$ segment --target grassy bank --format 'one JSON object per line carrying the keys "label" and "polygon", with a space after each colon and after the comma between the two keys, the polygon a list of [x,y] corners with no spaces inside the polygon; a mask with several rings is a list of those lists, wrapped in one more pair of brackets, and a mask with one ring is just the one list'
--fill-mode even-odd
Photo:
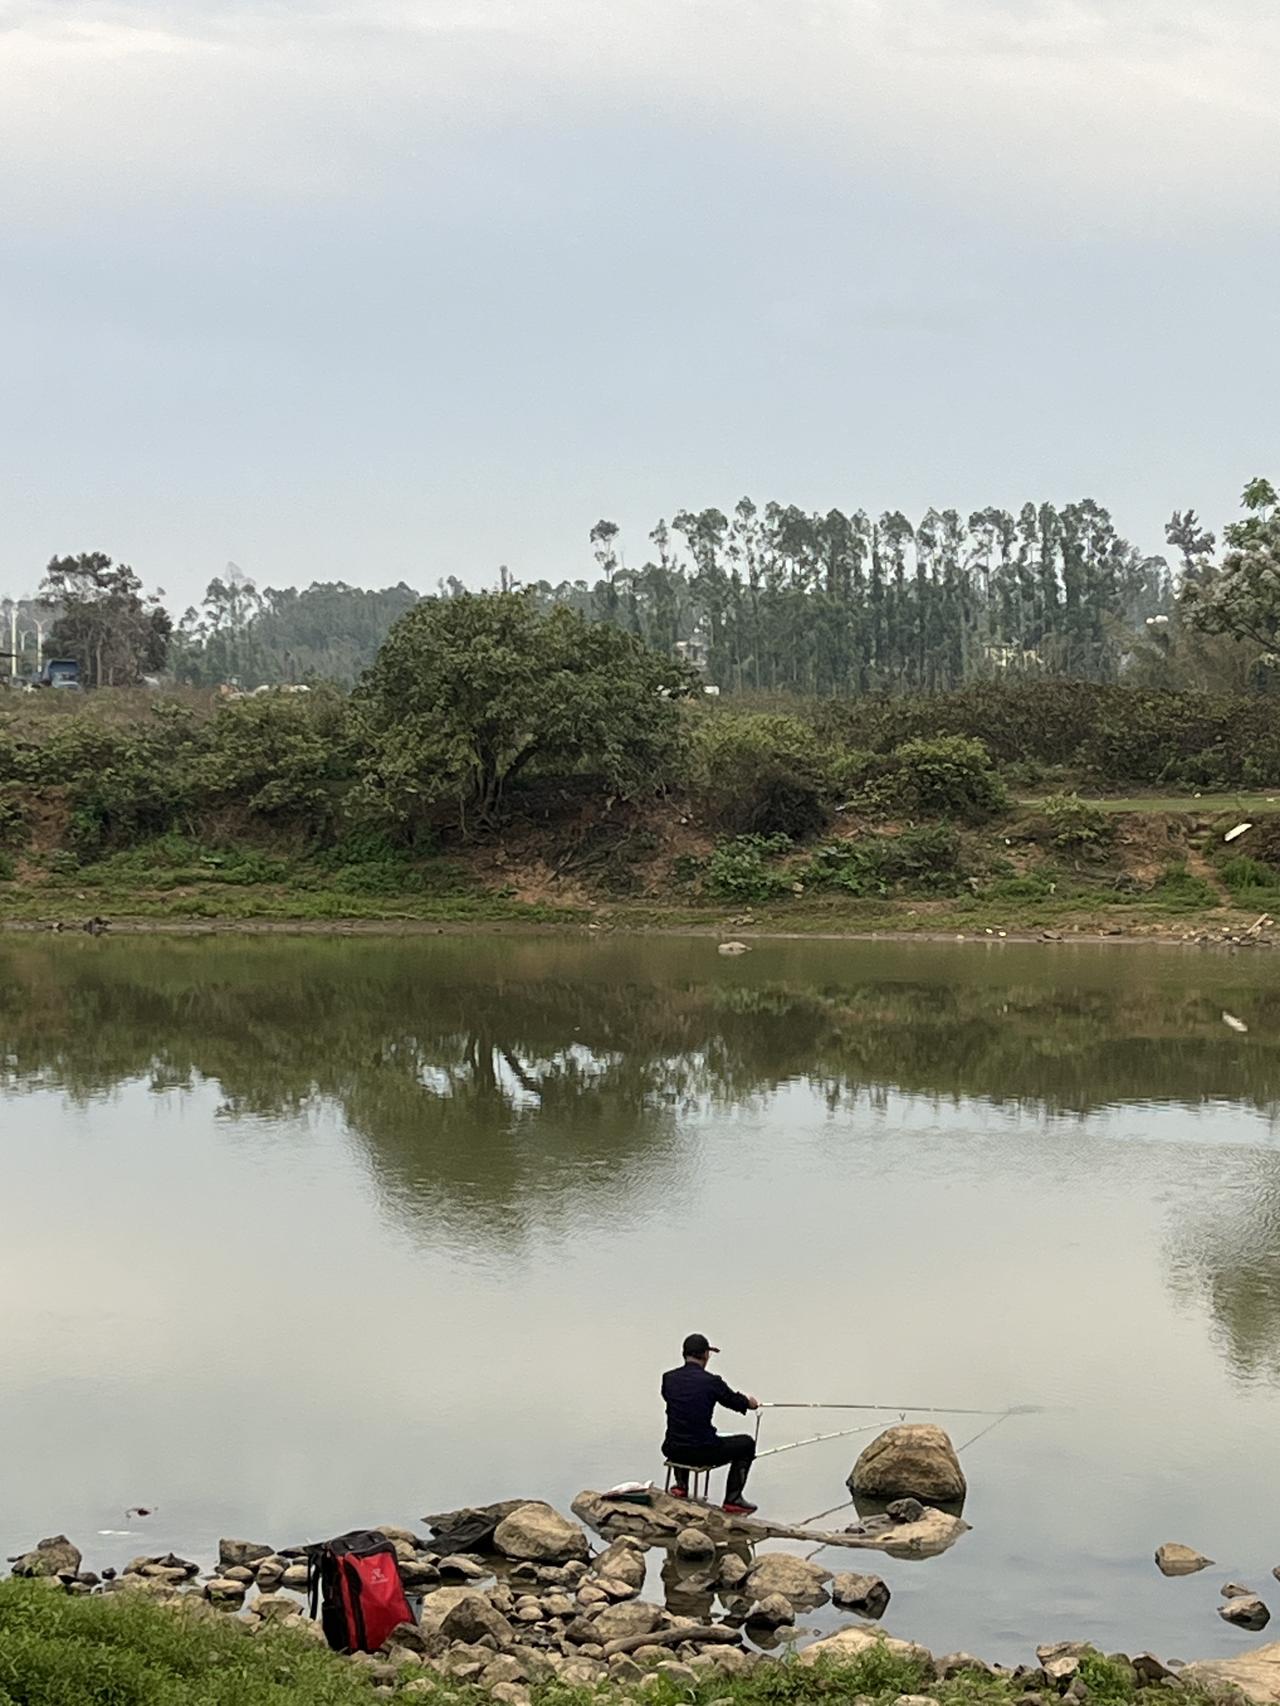
{"label": "grassy bank", "polygon": [[[8,1581],[0,1584],[0,1706],[367,1706],[388,1697],[461,1706],[489,1698],[479,1688],[458,1686],[423,1666],[377,1667],[336,1657],[309,1636],[288,1631],[251,1633],[252,1625],[196,1602],[178,1609],[149,1602],[136,1594],[72,1599],[46,1586]],[[926,1666],[877,1649],[849,1664],[802,1666],[783,1661],[761,1663],[746,1677],[728,1677],[710,1668],[695,1682],[656,1673],[634,1689],[609,1684],[597,1690],[546,1683],[533,1686],[533,1706],[640,1697],[656,1706],[783,1706],[892,1705],[902,1694],[928,1695],[942,1706],[1006,1706],[1022,1699],[1027,1682],[973,1671],[939,1683]],[[1089,1700],[1104,1706],[1169,1698],[1170,1688],[1140,1689],[1129,1665],[1091,1655],[1080,1665]],[[1183,1685],[1177,1695],[1190,1706],[1208,1706],[1212,1696]]]}
{"label": "grassy bank", "polygon": [[199,838],[170,831],[119,850],[83,855],[67,845],[55,815],[23,846],[0,851],[0,923],[76,927],[96,918],[112,923],[422,927],[504,924],[782,934],[1117,935],[1174,939],[1270,940],[1271,928],[1256,921],[1280,909],[1280,812],[1254,809],[1244,853],[1223,838],[1250,808],[1230,797],[1198,799],[1194,811],[1149,805],[1138,811],[1108,802],[1021,803],[990,824],[963,829],[947,823],[872,823],[847,815],[821,837],[719,835],[693,823],[679,802],[652,802],[615,821],[513,822],[497,833],[449,842],[446,850],[416,853],[353,837],[316,850],[288,837],[251,841],[234,833]]}

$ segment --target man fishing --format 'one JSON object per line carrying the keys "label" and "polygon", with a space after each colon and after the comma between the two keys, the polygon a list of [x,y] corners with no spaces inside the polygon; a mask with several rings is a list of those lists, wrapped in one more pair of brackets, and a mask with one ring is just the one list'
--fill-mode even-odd
{"label": "man fishing", "polygon": [[671,1493],[680,1499],[688,1496],[688,1467],[714,1467],[728,1464],[723,1511],[732,1515],[751,1515],[758,1507],[744,1499],[745,1484],[755,1455],[755,1440],[748,1434],[721,1436],[712,1427],[712,1415],[717,1404],[741,1414],[760,1408],[757,1398],[733,1390],[720,1376],[708,1372],[709,1355],[719,1353],[703,1334],[692,1333],[683,1342],[683,1365],[663,1374],[661,1389],[667,1412],[667,1425],[663,1448],[667,1462],[689,1466],[675,1469]]}

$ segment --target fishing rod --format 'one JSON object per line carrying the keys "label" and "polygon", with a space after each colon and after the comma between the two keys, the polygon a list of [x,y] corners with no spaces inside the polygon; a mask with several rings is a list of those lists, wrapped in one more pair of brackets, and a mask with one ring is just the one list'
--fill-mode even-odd
{"label": "fishing rod", "polygon": [[907,1413],[984,1416],[1011,1416],[1043,1413],[1044,1406],[1033,1404],[1020,1405],[1004,1409],[874,1404],[866,1403],[760,1402],[759,1409],[814,1409],[889,1412],[902,1415]]}
{"label": "fishing rod", "polygon": [[756,1452],[756,1460],[811,1444],[846,1437],[869,1430],[877,1424],[872,1423],[863,1426],[823,1433]]}

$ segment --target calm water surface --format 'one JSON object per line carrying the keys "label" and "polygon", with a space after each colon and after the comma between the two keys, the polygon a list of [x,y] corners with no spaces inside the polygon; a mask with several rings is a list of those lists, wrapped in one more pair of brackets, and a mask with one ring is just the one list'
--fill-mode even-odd
{"label": "calm water surface", "polygon": [[[1267,1591],[1280,1550],[1273,1444],[1280,1415],[1280,960],[1113,949],[776,943],[727,961],[706,941],[486,938],[413,940],[10,940],[0,943],[0,1359],[3,1372],[0,1551],[66,1530],[96,1566],[167,1547],[206,1558],[224,1532],[283,1544],[471,1502],[528,1494],[564,1504],[582,1487],[660,1474],[657,1378],[690,1328],[723,1345],[722,1372],[764,1398],[1047,1409],[1008,1420],[964,1451],[973,1532],[944,1557],[918,1564],[875,1560],[894,1592],[886,1626],[934,1645],[1017,1659],[1036,1641],[1074,1635],[1189,1659],[1257,1643],[1213,1615],[1228,1576]],[[783,1454],[760,1465],[752,1487],[766,1513],[795,1521],[836,1503],[863,1436]],[[1150,1562],[1155,1545],[1177,1538],[1210,1553],[1217,1569],[1166,1582]],[[838,1418],[767,1416],[761,1446],[841,1424]],[[958,1445],[985,1425],[955,1418]]]}

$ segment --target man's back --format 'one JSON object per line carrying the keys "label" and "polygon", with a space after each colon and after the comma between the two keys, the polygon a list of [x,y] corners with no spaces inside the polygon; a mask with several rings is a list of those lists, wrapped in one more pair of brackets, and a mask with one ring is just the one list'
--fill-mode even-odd
{"label": "man's back", "polygon": [[687,1362],[663,1375],[661,1388],[667,1411],[667,1427],[664,1451],[669,1455],[678,1455],[681,1451],[705,1446],[717,1440],[711,1417],[717,1403],[743,1414],[748,1410],[748,1401],[745,1395],[733,1391],[720,1376],[712,1374],[694,1362]]}

